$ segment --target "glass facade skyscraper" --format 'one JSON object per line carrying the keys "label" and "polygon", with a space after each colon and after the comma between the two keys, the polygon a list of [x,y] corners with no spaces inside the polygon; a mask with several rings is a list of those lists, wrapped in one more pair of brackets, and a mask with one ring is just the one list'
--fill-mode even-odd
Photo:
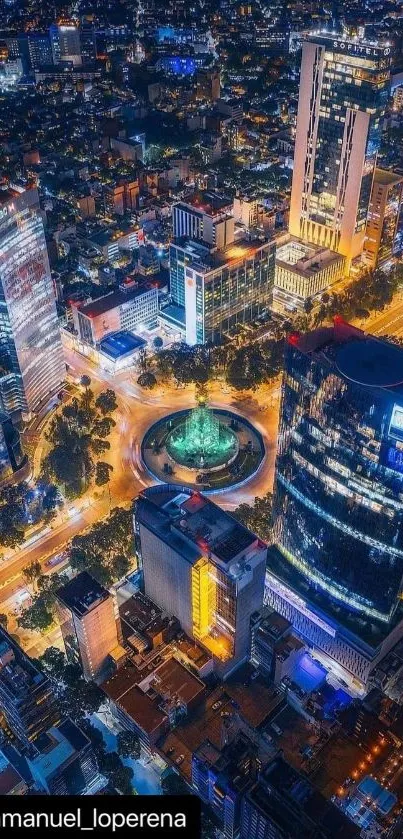
{"label": "glass facade skyscraper", "polygon": [[362,252],[374,169],[380,144],[381,120],[388,100],[391,51],[390,47],[354,40],[345,40],[335,35],[310,35],[303,44],[290,217],[290,232],[308,242],[330,248],[346,256],[347,264]]}
{"label": "glass facade skyscraper", "polygon": [[403,566],[403,351],[396,346],[370,336],[336,318],[335,327],[323,328],[307,335],[290,339],[286,352],[274,495],[275,541],[283,562],[283,579],[326,609],[326,601],[336,603],[341,610],[355,613],[357,626],[366,621],[389,623],[393,619],[402,588]]}
{"label": "glass facade skyscraper", "polygon": [[59,388],[65,377],[65,368],[53,286],[50,271],[46,244],[37,191],[33,189],[24,191],[8,190],[0,193],[0,397],[3,409],[8,413],[19,411],[26,413],[34,412],[46,399]]}

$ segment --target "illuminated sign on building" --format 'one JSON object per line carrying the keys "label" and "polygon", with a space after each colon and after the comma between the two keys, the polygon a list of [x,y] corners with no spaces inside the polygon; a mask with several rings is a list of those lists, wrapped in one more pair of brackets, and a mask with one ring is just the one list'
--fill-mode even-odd
{"label": "illuminated sign on building", "polygon": [[381,49],[373,47],[360,45],[361,44],[342,41],[334,40],[333,45],[334,49],[337,49],[347,53],[363,56],[370,56],[379,57],[379,55],[388,56],[391,51],[389,47],[381,48]]}
{"label": "illuminated sign on building", "polygon": [[393,408],[389,428],[389,436],[390,436],[396,439],[403,440],[403,406],[395,404]]}

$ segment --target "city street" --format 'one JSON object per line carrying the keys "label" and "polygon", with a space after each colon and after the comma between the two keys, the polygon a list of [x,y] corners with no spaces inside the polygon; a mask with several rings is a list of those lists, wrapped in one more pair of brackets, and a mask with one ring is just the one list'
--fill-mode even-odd
{"label": "city street", "polygon": [[[179,388],[164,386],[151,393],[145,392],[136,385],[136,374],[126,371],[114,376],[106,374],[82,356],[70,350],[66,355],[70,377],[76,383],[83,374],[91,377],[91,389],[97,394],[108,387],[115,389],[119,406],[115,416],[116,426],[110,437],[111,450],[104,458],[114,466],[109,489],[92,489],[81,498],[65,507],[50,529],[46,528],[43,534],[32,543],[9,553],[0,566],[0,600],[4,601],[23,585],[22,570],[33,561],[45,563],[48,558],[61,551],[73,537],[107,515],[114,506],[128,506],[142,488],[153,483],[142,463],[140,454],[141,442],[147,428],[163,415],[196,405],[193,387]],[[271,387],[261,388],[258,394],[247,395],[231,391],[218,382],[209,389],[209,404],[213,407],[231,408],[251,421],[262,434],[265,442],[266,456],[257,474],[243,488],[213,496],[219,504],[230,510],[242,502],[252,502],[256,495],[263,496],[272,486],[274,468],[280,388],[278,381]],[[40,456],[35,456],[35,473],[39,468]],[[41,436],[37,446],[42,452],[44,440]],[[47,423],[43,421],[41,425],[42,435]]]}

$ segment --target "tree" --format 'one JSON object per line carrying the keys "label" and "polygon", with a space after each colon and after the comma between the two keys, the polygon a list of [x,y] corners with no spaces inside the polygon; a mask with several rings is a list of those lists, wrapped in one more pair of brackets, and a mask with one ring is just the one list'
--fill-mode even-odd
{"label": "tree", "polygon": [[62,678],[66,665],[66,657],[59,649],[51,646],[47,648],[40,658],[39,663],[41,667],[49,676],[57,681]]}
{"label": "tree", "polygon": [[116,558],[123,555],[130,560],[133,556],[134,544],[132,512],[121,508],[114,508],[108,519],[98,522],[85,534],[73,538],[70,553],[70,560],[71,566],[79,571],[86,569],[102,584],[109,584],[118,578],[115,573],[114,564]]}
{"label": "tree", "polygon": [[95,482],[97,486],[102,486],[109,483],[110,478],[110,474],[113,470],[113,468],[110,464],[101,461],[96,464]]}
{"label": "tree", "polygon": [[129,573],[131,566],[131,562],[126,556],[122,555],[118,555],[113,559],[112,564],[112,569],[113,577],[119,580],[121,579]]}
{"label": "tree", "polygon": [[99,767],[101,771],[109,780],[112,785],[120,792],[124,795],[132,795],[132,785],[133,771],[130,767],[126,767],[117,753],[112,752],[110,753],[105,753],[99,762]]}
{"label": "tree", "polygon": [[38,660],[39,667],[55,682],[55,689],[59,705],[63,716],[69,716],[76,720],[80,719],[86,715],[97,712],[104,699],[104,695],[95,682],[85,680],[82,673],[81,666],[77,663],[67,662],[65,655],[56,648],[50,646]]}
{"label": "tree", "polygon": [[6,631],[7,629],[8,622],[8,618],[7,614],[3,613],[0,613],[0,626],[2,626]]}
{"label": "tree", "polygon": [[150,372],[141,373],[136,382],[142,387],[146,389],[152,389],[157,385],[157,380],[155,376]]}
{"label": "tree", "polygon": [[83,374],[81,377],[80,381],[81,385],[87,389],[90,387],[91,383],[91,378],[87,375]]}
{"label": "tree", "polygon": [[189,795],[190,791],[187,785],[180,775],[173,771],[169,771],[161,779],[161,787],[164,795]]}
{"label": "tree", "polygon": [[101,455],[110,450],[110,445],[109,441],[101,439],[96,437],[91,440],[91,448],[93,452],[97,455]]}
{"label": "tree", "polygon": [[108,437],[114,427],[116,427],[116,423],[114,419],[108,416],[105,416],[101,418],[96,420],[93,425],[93,434],[100,438],[104,439]]}
{"label": "tree", "polygon": [[138,759],[140,757],[141,749],[139,738],[132,731],[120,731],[117,736],[117,750],[119,755],[124,758]]}
{"label": "tree", "polygon": [[201,835],[202,839],[216,839],[217,833],[217,827],[213,821],[210,815],[206,806],[202,803],[201,816]]}
{"label": "tree", "polygon": [[246,527],[265,541],[270,543],[272,538],[272,493],[270,492],[261,498],[256,496],[252,505],[245,503],[240,504],[233,512],[233,516]]}
{"label": "tree", "polygon": [[42,503],[42,507],[45,512],[49,512],[54,511],[56,507],[62,503],[58,489],[55,485],[51,485],[47,487],[43,495]]}
{"label": "tree", "polygon": [[27,582],[32,584],[35,589],[39,577],[42,575],[42,570],[41,565],[39,561],[34,561],[23,570],[23,577]]}
{"label": "tree", "polygon": [[157,351],[161,349],[163,346],[163,340],[160,336],[156,336],[153,341],[153,345],[154,347]]}
{"label": "tree", "polygon": [[0,543],[4,546],[14,548],[23,542],[25,537],[25,526],[23,522],[24,512],[21,501],[11,500],[5,501],[0,508]]}
{"label": "tree", "polygon": [[239,348],[227,367],[226,376],[228,384],[238,390],[250,389],[254,389],[266,379],[266,362],[260,345],[256,343]]}
{"label": "tree", "polygon": [[17,620],[18,625],[26,629],[33,631],[43,631],[49,628],[53,622],[53,613],[46,598],[41,595],[37,595],[34,599],[30,607],[29,606]]}
{"label": "tree", "polygon": [[99,394],[95,402],[95,405],[102,415],[105,416],[109,414],[114,412],[117,408],[117,404],[116,395],[113,390],[108,388],[107,390]]}

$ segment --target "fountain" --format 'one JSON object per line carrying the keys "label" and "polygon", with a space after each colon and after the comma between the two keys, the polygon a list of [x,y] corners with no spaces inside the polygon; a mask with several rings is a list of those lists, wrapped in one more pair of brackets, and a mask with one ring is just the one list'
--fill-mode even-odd
{"label": "fountain", "polygon": [[167,451],[174,461],[189,468],[215,469],[231,462],[236,456],[239,448],[237,435],[228,426],[221,422],[213,410],[208,408],[205,402],[201,402],[189,412],[186,418],[169,433],[165,443]]}
{"label": "fountain", "polygon": [[154,480],[166,482],[168,475],[169,480],[179,484],[198,488],[205,492],[222,492],[240,485],[251,478],[259,468],[265,456],[265,449],[262,435],[247,419],[225,408],[210,408],[206,403],[205,395],[199,395],[198,404],[193,408],[189,408],[161,417],[146,431],[141,444],[141,458],[145,467]]}

